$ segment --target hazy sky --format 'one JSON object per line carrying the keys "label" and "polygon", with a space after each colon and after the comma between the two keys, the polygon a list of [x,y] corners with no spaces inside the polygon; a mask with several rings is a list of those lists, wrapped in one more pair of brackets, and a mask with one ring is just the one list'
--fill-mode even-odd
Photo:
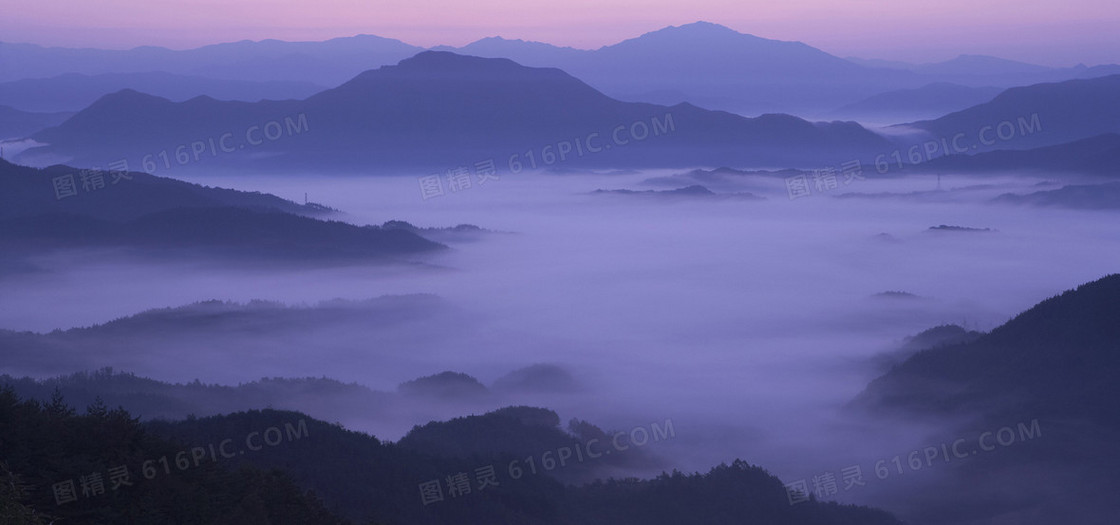
{"label": "hazy sky", "polygon": [[837,55],[935,62],[963,53],[986,54],[1050,65],[1094,64],[1120,62],[1120,8],[1114,0],[984,0],[944,0],[936,3],[925,0],[788,0],[780,3],[736,0],[571,0],[563,2],[544,0],[476,0],[468,3],[445,0],[241,0],[231,1],[201,0],[51,0],[44,2],[0,0],[0,41],[71,47],[126,48],[149,44],[177,48],[248,39],[318,40],[364,33],[396,38],[418,46],[461,45],[483,37],[497,35],[592,49],[663,27],[703,20],[724,24],[738,31],[781,40],[799,40]]}

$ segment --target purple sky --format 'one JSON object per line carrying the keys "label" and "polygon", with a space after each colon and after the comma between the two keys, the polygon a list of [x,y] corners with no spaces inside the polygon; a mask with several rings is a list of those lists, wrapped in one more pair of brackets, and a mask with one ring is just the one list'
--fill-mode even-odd
{"label": "purple sky", "polygon": [[943,0],[935,3],[927,0],[789,0],[780,3],[733,0],[572,0],[564,2],[541,0],[476,0],[468,3],[443,0],[317,0],[153,1],[149,0],[53,0],[49,2],[24,2],[0,16],[0,41],[71,47],[127,48],[146,44],[180,48],[247,39],[320,40],[363,33],[396,38],[418,46],[461,45],[483,37],[496,35],[591,49],[666,26],[705,20],[767,38],[802,41],[837,55],[925,62],[945,60],[962,53],[987,54],[1048,65],[1094,64],[1120,62],[1120,5],[1113,0],[984,0]]}

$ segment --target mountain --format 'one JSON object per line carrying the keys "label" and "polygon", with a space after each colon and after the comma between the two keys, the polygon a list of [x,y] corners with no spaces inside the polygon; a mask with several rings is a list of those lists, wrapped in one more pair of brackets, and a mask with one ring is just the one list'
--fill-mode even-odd
{"label": "mountain", "polygon": [[754,194],[742,192],[732,193],[716,193],[701,185],[696,184],[669,190],[663,190],[597,189],[591,194],[602,195],[617,195],[659,198],[674,201],[686,199],[725,200],[764,200],[764,198]]}
{"label": "mountain", "polygon": [[[781,112],[817,118],[829,117],[832,110],[889,91],[918,89],[928,85],[948,83],[987,90],[1105,75],[1115,66],[1053,68],[980,55],[964,55],[948,61],[930,64],[911,64],[879,60],[843,59],[799,42],[772,40],[738,32],[719,24],[699,22],[677,26],[671,26],[594,50],[563,48],[541,43],[491,37],[457,48],[442,46],[436,49],[492,58],[509,58],[528,66],[560,68],[614,98],[671,105],[684,102],[748,115]],[[906,118],[932,118],[985,100],[957,97],[937,108]]]}
{"label": "mountain", "polygon": [[[277,142],[307,132],[307,120],[296,112],[299,101],[264,101],[253,103],[216,100],[202,96],[180,103],[130,90],[124,90],[101,98],[57,127],[46,129],[31,136],[37,141],[68,146],[70,150],[99,150],[105,151],[88,162],[70,162],[72,154],[57,154],[58,148],[32,148],[17,155],[17,160],[41,166],[60,163],[77,164],[83,167],[103,166],[122,161],[151,173],[161,173],[238,157],[261,154]],[[280,135],[274,140],[266,140],[264,126],[280,126]],[[37,153],[45,149],[50,153],[43,155]],[[148,117],[156,120],[145,123]]]}
{"label": "mountain", "polygon": [[1077,78],[1092,78],[1120,73],[1120,66],[1111,64],[1088,67],[1082,64],[1071,67],[1051,67],[1000,58],[986,55],[962,54],[952,59],[939,62],[919,64],[887,60],[846,57],[849,61],[867,67],[892,69],[912,72],[931,81],[959,84],[972,87],[995,86],[1003,88],[1048,82],[1057,82]]}
{"label": "mountain", "polygon": [[[566,430],[562,429],[559,416],[551,410],[525,406],[510,406],[481,415],[474,415],[415,427],[397,443],[401,447],[434,456],[508,465],[512,460],[534,456],[539,451],[558,451],[565,448],[572,456],[565,455],[559,468],[541,469],[544,473],[566,483],[585,483],[613,475],[633,475],[634,469],[661,468],[664,462],[631,442],[625,432],[614,445],[611,440],[620,435],[616,432],[607,432],[585,421],[571,420]],[[674,432],[671,421],[657,428],[666,432],[658,439],[670,439]],[[578,447],[580,455],[574,454]]]}
{"label": "mountain", "polygon": [[569,371],[557,365],[545,364],[536,364],[516,370],[496,379],[492,388],[497,392],[516,394],[521,393],[538,393],[551,394],[575,392],[579,390],[579,384]]}
{"label": "mountain", "polygon": [[[974,451],[955,453],[959,466],[935,486],[925,485],[926,490],[945,495],[951,506],[910,497],[921,523],[961,523],[969,508],[982,509],[989,520],[1031,524],[1070,518],[1079,523],[1110,523],[1120,510],[1115,500],[1104,496],[1120,488],[1114,469],[1120,468],[1120,454],[1116,453],[1113,440],[1120,423],[1120,391],[1115,380],[1120,368],[1120,279],[1115,273],[1045,300],[978,338],[920,351],[869,384],[852,406],[883,416],[939,424],[942,429],[930,442],[963,443]],[[1077,479],[1078,492],[1040,482],[1055,479]],[[980,429],[990,430],[989,437],[999,434],[999,447],[989,450]]]}
{"label": "mountain", "polygon": [[[877,59],[866,59],[855,57],[845,57],[851,62],[865,66],[913,71],[933,75],[968,76],[1035,74],[1051,72],[1058,68],[1054,68],[991,56],[972,54],[963,54],[945,61],[926,63],[914,63]],[[1077,69],[1086,69],[1082,66]]]}
{"label": "mountain", "polygon": [[385,230],[371,226],[361,227],[337,221],[325,221],[277,211],[261,211],[232,207],[181,208],[153,213],[125,222],[103,221],[80,215],[55,214],[0,220],[0,246],[15,253],[35,253],[93,248],[126,249],[135,255],[191,257],[202,259],[214,257],[236,261],[270,260],[275,263],[297,264],[358,261],[431,252],[446,247],[411,233],[399,230]]}
{"label": "mountain", "polygon": [[4,459],[0,471],[5,481],[0,489],[0,516],[5,524],[40,524],[64,522],[104,525],[124,523],[209,523],[214,524],[267,523],[337,525],[349,523],[326,510],[321,500],[297,486],[288,475],[246,465],[237,470],[196,454],[187,459],[182,440],[154,436],[123,410],[109,410],[101,401],[90,405],[82,416],[68,406],[60,395],[44,403],[20,400],[9,388],[0,389],[0,454]]}
{"label": "mountain", "polygon": [[1094,78],[1113,75],[1120,74],[1120,65],[1114,64],[1110,64],[1106,65],[1102,65],[1090,67],[1083,71],[1079,78]]}
{"label": "mountain", "polygon": [[993,202],[1044,207],[1058,207],[1076,209],[1101,210],[1113,210],[1120,209],[1120,182],[1102,184],[1091,184],[1067,185],[1055,190],[1038,191],[1025,194],[1004,194],[994,198]]}
{"label": "mountain", "polygon": [[[676,27],[672,26],[596,50],[580,50],[541,43],[489,37],[456,49],[441,45],[434,50],[493,58],[508,58],[529,66],[561,68],[615,98],[672,105],[684,102],[753,115],[778,112],[803,113],[815,108],[821,112],[888,89],[921,85],[910,72],[862,67],[800,43],[778,41],[742,34],[716,24],[699,22]],[[219,44],[179,52],[152,46],[122,51],[112,50],[48,48],[27,44],[0,43],[0,81],[48,78],[67,73],[86,74],[161,72],[229,80],[306,82],[334,86],[366,70],[398,62],[424,50],[398,41],[365,34],[319,42],[247,41]],[[139,91],[161,94],[138,86],[125,86]]]}
{"label": "mountain", "polygon": [[1119,174],[1116,166],[1120,166],[1120,133],[1107,133],[1073,142],[1024,150],[1011,149],[990,151],[971,155],[953,155],[937,158],[917,167],[922,171],[982,173],[987,172],[1003,172],[1061,174],[1089,174],[1113,178]]}
{"label": "mountain", "polygon": [[0,81],[56,77],[68,73],[94,75],[113,73],[164,72],[183,75],[245,81],[313,82],[324,85],[336,85],[367,69],[397,62],[424,50],[396,40],[370,35],[358,35],[318,42],[286,42],[277,40],[243,41],[211,45],[181,51],[149,46],[124,50],[76,49],[45,47],[29,44],[0,43]]}
{"label": "mountain", "polygon": [[950,60],[936,63],[921,64],[911,68],[915,71],[930,75],[953,76],[996,76],[1042,74],[1052,72],[1055,68],[999,58],[990,56],[964,54]]}
{"label": "mountain", "polygon": [[[1050,68],[985,56],[967,55],[936,64],[909,64],[879,60],[843,59],[803,44],[761,38],[706,21],[671,26],[594,50],[575,49],[538,42],[489,37],[461,47],[438,46],[431,49],[490,58],[507,58],[527,66],[560,68],[614,98],[667,105],[685,103],[749,115],[783,112],[818,118],[832,110],[887,91],[918,88],[934,82],[949,82],[972,87],[994,86],[1003,88],[1118,73],[1115,64],[1093,67]],[[335,86],[366,70],[396,63],[425,49],[369,34],[317,42],[247,41],[226,43],[179,51],[156,47],[115,50],[48,48],[27,44],[0,43],[0,82],[54,77],[67,73],[89,74],[162,72],[194,77],[257,82],[299,82]],[[205,93],[216,98],[249,99],[256,91],[237,96]],[[158,95],[163,93],[137,86],[124,86]]]}
{"label": "mountain", "polygon": [[[300,101],[224,102],[202,97],[178,103],[128,90],[104,97],[59,126],[36,133],[33,139],[50,145],[24,151],[19,158],[40,163],[62,159],[81,165],[104,164],[122,158],[160,170],[198,168],[217,165],[295,170],[337,168],[383,171],[402,169],[441,173],[459,166],[472,167],[489,159],[496,170],[513,172],[556,167],[751,165],[841,163],[885,149],[889,143],[852,122],[812,123],[787,115],[766,115],[752,119],[684,104],[670,107],[616,101],[560,70],[523,67],[509,60],[460,56],[444,52],[425,52],[397,64],[366,72],[339,86]],[[181,163],[162,159],[174,155]]]}
{"label": "mountain", "polygon": [[[9,373],[46,377],[71,373],[75,370],[94,370],[109,367],[153,375],[149,370],[162,370],[161,377],[166,377],[174,372],[158,366],[157,356],[171,360],[188,350],[197,357],[234,354],[255,359],[263,359],[279,348],[286,348],[297,354],[307,348],[317,348],[317,355],[325,358],[332,355],[342,362],[347,355],[349,366],[384,362],[385,357],[365,346],[360,358],[353,355],[355,346],[344,341],[325,345],[317,334],[353,332],[363,341],[374,342],[386,352],[400,341],[400,332],[430,322],[451,323],[451,311],[434,296],[415,295],[383,297],[364,301],[329,301],[309,306],[291,306],[270,302],[230,303],[207,301],[169,308],[148,310],[91,326],[41,333],[0,330],[0,347],[5,355],[4,370]],[[196,348],[197,337],[205,337],[209,344],[204,348]],[[198,375],[182,378],[187,382]]]}
{"label": "mountain", "polygon": [[[307,216],[321,216],[331,214],[334,210],[313,204],[298,204],[269,194],[241,191],[200,185],[134,171],[89,173],[69,166],[57,165],[41,169],[23,166],[0,160],[0,219],[37,216],[47,214],[71,214],[109,221],[130,221],[149,214],[184,208],[236,207],[260,211],[276,211]],[[72,177],[77,194],[59,197],[53,181],[59,177]],[[91,180],[89,188],[83,188],[83,174]]]}
{"label": "mountain", "polygon": [[[655,525],[691,522],[722,525],[742,523],[745,517],[760,522],[811,525],[859,523],[866,525],[899,524],[891,515],[875,509],[809,501],[791,506],[781,481],[764,470],[741,461],[719,466],[704,474],[666,474],[654,480],[625,479],[576,487],[563,485],[544,473],[545,456],[556,449],[524,448],[530,451],[527,457],[504,451],[501,462],[479,457],[466,459],[428,454],[319,421],[297,413],[264,410],[176,422],[151,422],[145,427],[158,436],[201,444],[243,439],[249,431],[276,428],[283,432],[276,446],[261,446],[261,450],[223,460],[232,466],[244,464],[263,469],[282,469],[303,488],[314,491],[331,511],[363,523],[434,525],[449,523],[634,524]],[[468,435],[489,435],[496,444],[532,444],[523,438],[541,424],[507,417],[508,410],[455,422]],[[450,494],[447,482],[461,473],[470,489]],[[457,436],[439,436],[444,446],[456,446]],[[432,487],[429,500],[421,500],[421,483]],[[555,465],[552,470],[568,469],[579,463],[573,460],[565,466]],[[543,410],[524,407],[512,411],[521,414]],[[504,423],[499,427],[489,426],[496,418]],[[493,480],[482,487],[480,477]],[[283,433],[293,426],[292,439]],[[488,467],[493,467],[493,476],[485,474]]]}
{"label": "mountain", "polygon": [[442,46],[432,47],[430,51],[446,51],[465,55],[492,58],[508,58],[520,64],[533,67],[555,67],[561,69],[574,64],[594,52],[585,50],[568,47],[560,47],[545,43],[518,39],[506,39],[499,36],[494,36],[481,39],[461,47]]}
{"label": "mountain", "polygon": [[[26,256],[52,251],[97,248],[127,249],[133,254],[192,257],[216,256],[230,260],[250,260],[273,256],[275,262],[297,263],[365,260],[418,254],[443,249],[442,245],[405,230],[368,226],[362,227],[336,221],[323,221],[308,217],[334,211],[317,205],[299,205],[271,195],[212,188],[139,173],[78,170],[61,165],[39,170],[0,161],[0,243],[7,255]],[[70,181],[62,186],[58,180]]]}
{"label": "mountain", "polygon": [[1003,89],[994,87],[972,87],[940,82],[926,85],[920,88],[888,91],[842,107],[829,114],[831,117],[843,119],[870,120],[877,122],[895,122],[921,119],[934,118],[989,101]]}
{"label": "mountain", "polygon": [[266,378],[233,386],[206,384],[196,381],[188,383],[169,383],[106,368],[90,372],[81,372],[39,380],[28,377],[0,376],[0,385],[9,385],[20,397],[47,402],[55,390],[63,393],[68,401],[77,406],[89,406],[99,399],[109,406],[120,406],[142,421],[184,419],[192,415],[199,417],[237,412],[263,407],[300,411],[322,419],[345,421],[352,417],[353,406],[362,406],[371,411],[381,411],[391,400],[391,394],[377,391],[354,383],[345,383],[325,378]]}
{"label": "mountain", "polygon": [[399,229],[411,232],[428,239],[443,243],[456,243],[476,241],[486,236],[500,233],[470,224],[460,224],[450,227],[418,227],[406,221],[396,220],[390,220],[381,225],[381,229]]}
{"label": "mountain", "polygon": [[[676,27],[668,27],[597,50],[587,64],[568,66],[571,73],[608,93],[633,100],[638,96],[656,92],[680,92],[688,95],[688,100],[675,101],[707,105],[709,101],[720,103],[719,107],[746,114],[809,111],[803,104],[803,98],[810,93],[832,100],[842,99],[842,92],[859,92],[848,84],[863,82],[864,77],[875,73],[802,43],[761,38],[707,22]],[[811,87],[810,79],[815,78],[818,83],[822,77],[829,78],[828,86]]]}
{"label": "mountain", "polygon": [[697,22],[680,26],[671,26],[595,50],[588,51],[559,48],[545,44],[495,38],[481,40],[455,50],[461,53],[494,58],[510,58],[526,65],[560,68],[610,96],[624,100],[649,102],[670,105],[686,102],[709,108],[726,110],[748,115],[782,112],[817,114],[887,89],[913,86],[917,81],[911,73],[862,67],[799,42],[772,40],[738,32],[721,25],[707,22]]}
{"label": "mountain", "polygon": [[47,113],[20,110],[6,105],[0,105],[0,141],[22,138],[46,128],[56,126],[74,114],[65,112]]}
{"label": "mountain", "polygon": [[[989,151],[997,149],[1027,149],[1071,142],[1107,133],[1120,133],[1120,74],[1098,78],[1070,80],[1057,83],[1046,83],[1008,89],[988,102],[932,120],[897,126],[922,130],[932,139],[949,141],[940,149],[955,153]],[[955,146],[950,141],[960,135],[964,140]]]}
{"label": "mountain", "polygon": [[[876,355],[873,359],[876,365],[885,370],[900,363],[918,352],[937,347],[970,342],[984,334],[980,332],[968,330],[957,325],[941,325],[911,336],[905,337],[899,346],[891,351]],[[879,298],[896,299],[919,299],[919,297],[905,292],[885,292],[875,295]]]}
{"label": "mountain", "polygon": [[222,100],[258,101],[264,99],[280,100],[305,98],[326,88],[306,81],[259,81],[215,79],[206,77],[179,75],[164,72],[155,71],[130,73],[106,73],[95,75],[69,73],[48,78],[26,79],[0,83],[0,103],[28,111],[45,112],[78,111],[88,106],[103,96],[125,89],[131,89],[176,101],[182,101],[203,95]]}
{"label": "mountain", "polygon": [[[576,487],[562,485],[540,468],[520,467],[520,462],[547,456],[550,451],[532,448],[528,459],[505,453],[502,464],[425,454],[292,411],[254,410],[220,416],[140,423],[122,409],[110,410],[98,400],[79,416],[57,391],[48,402],[23,401],[8,388],[0,390],[1,473],[0,502],[7,523],[36,524],[62,520],[96,525],[115,523],[231,523],[326,524],[365,523],[434,525],[456,523],[548,523],[558,525],[598,523],[679,524],[688,517],[715,525],[741,523],[745,515],[771,524],[814,525],[857,523],[873,525],[900,523],[889,514],[874,509],[809,501],[790,506],[781,481],[760,468],[739,460],[701,475],[674,474],[647,481],[633,479]],[[532,444],[520,437],[541,424],[502,415],[543,410],[520,407],[484,416],[462,429],[474,433],[487,431],[485,418],[498,417],[509,424],[490,433],[500,443]],[[55,488],[69,479],[77,487],[72,500]],[[478,483],[488,465],[491,469],[486,486]],[[11,513],[19,513],[23,521],[10,521]],[[447,484],[462,476],[454,491]],[[644,516],[642,510],[657,509],[654,515]],[[603,505],[612,500],[623,508]],[[434,490],[423,494],[425,484]]]}
{"label": "mountain", "polygon": [[449,402],[472,398],[484,398],[490,395],[489,390],[475,378],[463,373],[446,371],[435,375],[423,377],[408,381],[398,386],[398,391],[405,396],[423,398],[432,398]]}

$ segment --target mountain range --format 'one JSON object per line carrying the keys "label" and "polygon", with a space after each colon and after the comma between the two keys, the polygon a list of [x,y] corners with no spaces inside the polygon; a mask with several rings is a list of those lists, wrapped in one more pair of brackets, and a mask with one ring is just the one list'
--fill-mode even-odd
{"label": "mountain range", "polygon": [[309,82],[330,86],[343,82],[362,71],[401,60],[424,50],[396,40],[370,35],[359,35],[318,42],[288,42],[276,40],[244,41],[216,44],[188,50],[173,50],[161,47],[145,46],[126,50],[78,49],[0,42],[0,81],[45,78],[71,73],[85,74],[164,72],[182,75],[241,81],[270,81]]}
{"label": "mountain range", "polygon": [[184,101],[201,95],[221,100],[257,101],[264,99],[279,100],[305,98],[326,88],[306,81],[260,81],[217,79],[207,77],[173,74],[161,71],[146,71],[130,73],[105,73],[94,75],[67,73],[47,78],[24,79],[0,83],[0,104],[31,112],[73,112],[83,109],[105,95],[125,89],[130,89],[176,101]]}
{"label": "mountain range", "polygon": [[[653,480],[614,480],[577,487],[562,484],[539,468],[512,470],[509,463],[524,460],[508,452],[492,463],[491,483],[478,490],[476,480],[487,461],[432,455],[345,429],[296,412],[264,410],[180,421],[138,423],[125,410],[108,410],[103,403],[94,403],[80,416],[60,394],[45,403],[21,399],[8,389],[0,390],[0,423],[6,431],[0,449],[6,459],[0,469],[8,482],[0,486],[0,502],[7,518],[18,511],[32,524],[51,519],[93,524],[154,523],[405,524],[430,525],[457,523],[641,524],[652,525],[679,523],[690,518],[715,525],[739,523],[744,515],[770,523],[896,525],[899,521],[883,510],[811,501],[790,506],[780,480],[762,469],[739,460],[715,467],[705,474],[667,473]],[[521,434],[550,432],[540,422],[520,417],[533,409],[516,408],[476,418],[470,425],[499,446],[518,442]],[[50,487],[100,472],[106,491],[79,493],[73,500],[58,505]],[[130,476],[111,490],[106,472],[113,469],[119,482],[123,466]],[[461,473],[467,488],[449,491],[444,484]],[[420,491],[424,485],[440,485],[439,493]],[[499,419],[504,428],[488,429],[485,424]],[[535,449],[533,459],[550,451]]]}
{"label": "mountain range", "polygon": [[[684,102],[749,115],[782,112],[818,118],[835,109],[887,91],[918,88],[940,81],[975,87],[1007,87],[1120,73],[1119,66],[1053,68],[970,54],[937,64],[917,64],[841,58],[804,44],[758,37],[705,21],[676,26],[671,26],[594,50],[559,47],[544,43],[488,37],[461,47],[439,46],[431,49],[491,58],[508,58],[527,66],[560,68],[610,96],[624,100],[672,105]],[[374,35],[359,35],[320,42],[242,41],[178,51],[156,47],[114,50],[47,48],[28,44],[0,43],[0,81],[49,78],[68,73],[86,74],[163,72],[194,77],[257,82],[282,81],[337,86],[364,71],[396,63],[425,49]],[[269,98],[261,91],[245,99]],[[194,89],[196,95],[211,94],[202,89]]]}
{"label": "mountain range", "polygon": [[[931,120],[895,126],[900,129],[920,129],[935,141],[948,141],[940,147],[940,154],[989,151],[1000,149],[1027,149],[1076,141],[1108,133],[1120,133],[1120,74],[1089,79],[1079,79],[1053,83],[1044,83],[1007,89],[987,102]],[[955,146],[952,141],[958,136],[962,139]]]}
{"label": "mountain range", "polygon": [[876,113],[856,113],[861,100],[895,90],[915,90],[933,84],[951,83],[971,88],[1003,88],[1120,73],[1120,66],[1053,68],[979,55],[965,55],[934,65],[840,58],[802,43],[768,39],[741,33],[716,23],[698,22],[679,26],[671,26],[595,50],[562,48],[542,43],[491,37],[457,48],[443,46],[437,49],[478,56],[509,58],[526,65],[561,68],[611,96],[621,99],[669,104],[688,102],[707,108],[727,110],[746,115],[779,112],[821,118],[844,106],[846,115],[861,117],[882,117]]}
{"label": "mountain range", "polygon": [[1120,173],[1120,133],[1106,133],[1071,142],[1029,149],[1002,149],[969,155],[951,155],[934,159],[916,167],[919,171],[934,172],[950,172],[989,173],[996,172],[1015,173],[1060,174],[1065,173],[1088,174],[1111,178],[1116,178]]}
{"label": "mountain range", "polygon": [[203,96],[179,103],[129,90],[105,96],[61,125],[35,133],[31,138],[46,145],[26,150],[16,158],[37,165],[64,162],[79,165],[105,165],[121,158],[159,170],[251,166],[294,170],[314,168],[352,169],[368,172],[407,169],[437,173],[490,161],[495,169],[512,172],[557,167],[599,166],[652,167],[711,165],[809,165],[846,162],[888,148],[888,141],[853,122],[812,123],[789,115],[765,115],[752,119],[682,103],[672,107],[616,101],[559,69],[523,67],[507,59],[488,59],[443,52],[423,52],[396,65],[367,71],[340,86],[299,101],[223,102]]}
{"label": "mountain range", "polygon": [[989,101],[1004,89],[993,87],[974,87],[942,82],[936,82],[917,88],[883,92],[851,104],[846,105],[827,114],[832,118],[843,119],[872,120],[879,123],[894,123],[924,119],[935,118]]}

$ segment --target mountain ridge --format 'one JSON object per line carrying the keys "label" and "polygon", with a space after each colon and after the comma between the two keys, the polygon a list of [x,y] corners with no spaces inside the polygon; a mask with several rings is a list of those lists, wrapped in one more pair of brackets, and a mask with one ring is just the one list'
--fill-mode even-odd
{"label": "mountain ridge", "polygon": [[[682,103],[671,107],[617,101],[558,68],[528,68],[509,60],[462,56],[446,52],[426,51],[392,66],[366,71],[340,86],[299,101],[226,102],[196,98],[181,104],[128,91],[107,95],[60,126],[36,133],[32,138],[47,145],[23,151],[21,159],[65,158],[79,164],[108,163],[114,158],[150,158],[159,151],[182,150],[188,169],[210,165],[270,167],[280,169],[332,168],[445,170],[491,158],[497,168],[518,172],[515,164],[536,168],[561,163],[578,166],[626,167],[846,162],[890,146],[886,140],[853,122],[812,123],[793,116],[769,114],[752,119]],[[228,133],[241,147],[224,148],[219,156],[206,144],[226,130],[255,130],[259,142]],[[276,140],[261,139],[261,125],[276,125]],[[201,155],[197,166],[187,154],[197,144]],[[107,126],[120,128],[119,133],[105,133]]]}

